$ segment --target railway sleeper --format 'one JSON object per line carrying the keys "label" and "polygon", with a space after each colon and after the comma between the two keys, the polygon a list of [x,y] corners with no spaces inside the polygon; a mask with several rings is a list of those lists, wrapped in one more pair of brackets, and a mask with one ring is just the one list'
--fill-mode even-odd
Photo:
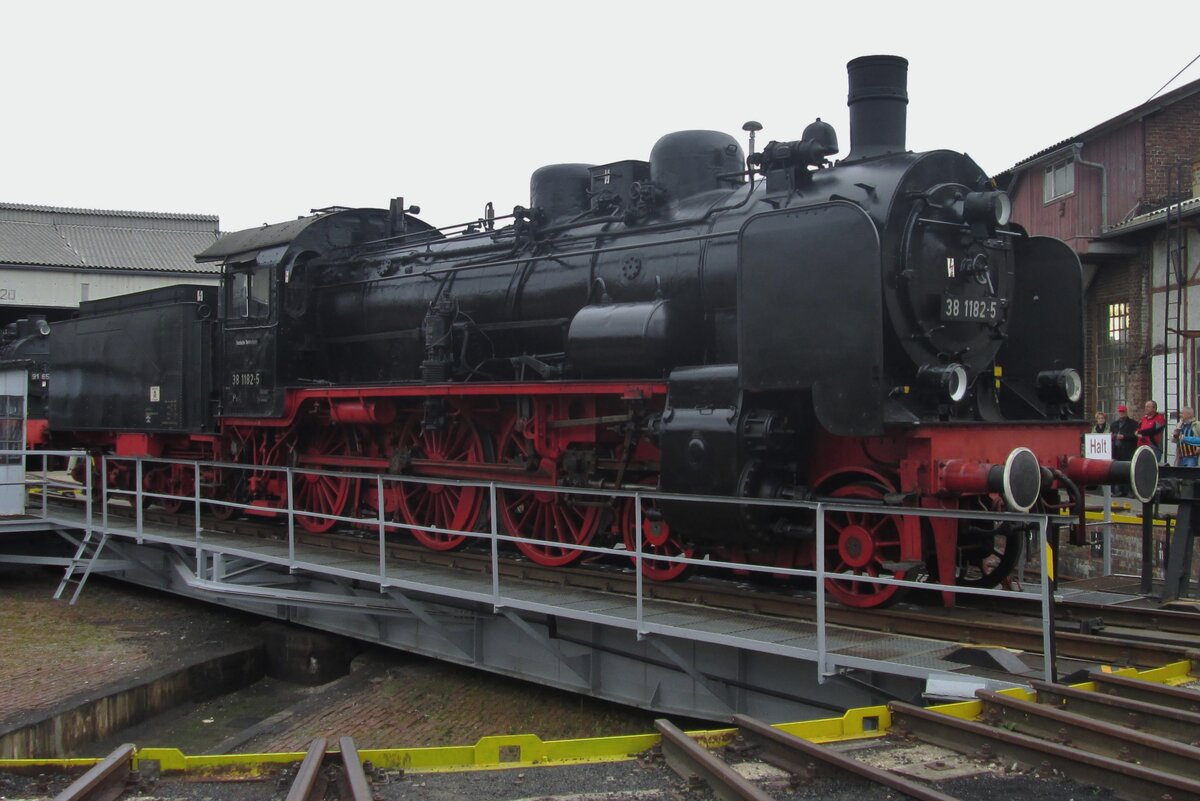
{"label": "railway sleeper", "polygon": [[1175,801],[1200,801],[1200,782],[1191,775],[1183,776],[1080,750],[1076,747],[1048,741],[1042,738],[959,718],[900,702],[892,702],[888,704],[892,717],[893,731],[976,758],[1014,763],[1026,769],[1046,771],[1053,770],[1082,783],[1107,787],[1123,798],[1133,801],[1159,801],[1168,797]]}

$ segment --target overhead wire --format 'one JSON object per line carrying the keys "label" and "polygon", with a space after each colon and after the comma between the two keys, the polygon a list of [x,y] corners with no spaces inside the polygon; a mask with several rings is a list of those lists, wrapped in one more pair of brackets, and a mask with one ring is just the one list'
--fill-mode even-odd
{"label": "overhead wire", "polygon": [[1165,83],[1144,102],[1148,103],[1157,96],[1178,77],[1200,59],[1200,52],[1194,58],[1170,79]]}

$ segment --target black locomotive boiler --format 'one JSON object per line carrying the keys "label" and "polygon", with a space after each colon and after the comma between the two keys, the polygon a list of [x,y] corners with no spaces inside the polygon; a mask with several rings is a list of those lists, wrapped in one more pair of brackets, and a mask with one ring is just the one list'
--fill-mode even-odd
{"label": "black locomotive boiler", "polygon": [[[863,503],[865,511],[830,515],[825,565],[843,576],[828,587],[844,603],[870,607],[893,599],[896,586],[849,581],[851,575],[933,575],[946,583],[996,584],[1010,571],[1024,533],[1016,527],[891,515],[885,506],[950,509],[1081,509],[1080,484],[1130,482],[1147,496],[1158,472],[1148,451],[1126,464],[1079,459],[1082,292],[1078,259],[1062,241],[1030,236],[1009,221],[1009,200],[967,155],[945,149],[914,154],[905,148],[907,61],[873,55],[849,62],[850,150],[841,160],[833,127],[817,119],[795,141],[773,141],[747,157],[732,136],[710,131],[683,131],[660,138],[646,161],[546,166],[532,176],[530,206],[449,229],[433,228],[397,199],[388,210],[331,208],[294,221],[228,234],[196,258],[224,265],[219,299],[197,286],[83,304],[79,319],[55,325],[50,341],[51,399],[41,442],[135,455],[239,462],[250,471],[205,470],[202,492],[273,516],[289,495],[283,474],[261,468],[285,465],[517,484],[499,491],[499,528],[531,540],[520,549],[536,563],[564,566],[582,555],[566,546],[617,537],[653,556],[709,554],[776,565],[810,567],[815,557],[813,520],[756,506],[665,502],[646,511],[639,531],[631,501],[609,502],[544,488],[657,488],[669,493],[750,498],[829,498]],[[298,478],[291,495],[304,511],[344,516],[365,509],[410,526],[428,548],[455,549],[488,523],[484,489],[453,483],[376,484],[336,475]],[[142,481],[152,491],[192,495],[192,468],[176,465],[148,470]],[[685,566],[652,557],[642,568],[654,579],[673,579]],[[132,473],[113,461],[108,482],[130,486]],[[305,528],[327,530],[331,519],[302,515]]]}

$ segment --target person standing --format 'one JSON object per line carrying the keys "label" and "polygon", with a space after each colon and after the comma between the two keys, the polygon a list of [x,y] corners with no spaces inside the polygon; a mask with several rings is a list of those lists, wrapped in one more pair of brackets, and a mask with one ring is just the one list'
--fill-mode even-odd
{"label": "person standing", "polygon": [[1176,465],[1182,467],[1196,467],[1200,458],[1200,446],[1187,441],[1200,435],[1200,428],[1197,424],[1193,408],[1188,405],[1181,408],[1179,423],[1172,434],[1172,438],[1177,444]]}
{"label": "person standing", "polygon": [[1118,418],[1112,423],[1111,430],[1113,438],[1113,459],[1121,461],[1130,461],[1137,447],[1137,422],[1128,416],[1128,407],[1122,403],[1118,408]]}
{"label": "person standing", "polygon": [[1156,401],[1149,400],[1144,403],[1144,414],[1140,422],[1137,432],[1137,446],[1146,445],[1151,447],[1155,454],[1157,461],[1162,462],[1163,450],[1163,435],[1166,425],[1165,417],[1158,410]]}
{"label": "person standing", "polygon": [[1094,424],[1092,433],[1099,434],[1107,433],[1109,431],[1106,414],[1101,410],[1097,410],[1094,419]]}
{"label": "person standing", "polygon": [[[1128,461],[1132,458],[1137,446],[1137,422],[1128,416],[1128,407],[1124,404],[1120,404],[1117,409],[1118,417],[1109,427],[1113,438],[1113,460]],[[1117,496],[1128,496],[1130,492],[1129,485],[1114,485],[1112,492]]]}

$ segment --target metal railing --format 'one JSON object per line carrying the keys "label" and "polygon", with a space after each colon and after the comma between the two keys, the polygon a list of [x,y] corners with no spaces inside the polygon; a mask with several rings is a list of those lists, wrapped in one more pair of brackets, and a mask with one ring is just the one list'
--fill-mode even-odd
{"label": "metal railing", "polygon": [[[48,515],[48,497],[51,490],[77,491],[84,490],[88,519],[92,518],[92,474],[88,472],[82,483],[73,479],[67,480],[52,477],[49,467],[50,459],[66,460],[69,465],[72,459],[88,460],[88,452],[81,450],[38,450],[34,451],[16,450],[0,450],[0,458],[23,457],[25,466],[25,474],[22,482],[0,482],[0,486],[24,485],[27,489],[37,489],[40,500],[40,516],[44,518]],[[30,459],[38,465],[32,470],[28,469]]]}
{"label": "metal railing", "polygon": [[[86,499],[86,527],[96,527],[93,497],[101,501],[99,529],[111,535],[145,541],[146,529],[143,511],[148,501],[192,502],[196,577],[203,580],[207,573],[207,554],[220,548],[206,540],[202,504],[279,517],[286,523],[288,569],[320,570],[321,564],[296,558],[298,517],[322,519],[375,530],[379,554],[376,572],[355,574],[378,583],[381,591],[403,584],[389,575],[388,545],[392,537],[412,530],[485,542],[490,553],[491,589],[489,601],[494,612],[530,606],[503,592],[500,565],[501,544],[547,545],[546,541],[500,530],[500,494],[508,490],[530,492],[528,483],[430,478],[387,474],[333,471],[294,467],[109,455],[95,456],[83,485],[53,479],[46,468],[46,457],[83,456],[79,451],[11,451],[33,458],[42,457],[41,474],[26,481],[42,488],[41,517],[49,517],[46,487],[83,489]],[[875,660],[830,653],[826,617],[830,580],[984,596],[1007,596],[1012,590],[967,586],[829,571],[826,561],[826,541],[829,534],[828,515],[835,513],[1013,523],[1036,528],[1041,565],[1052,564],[1048,515],[913,508],[842,502],[737,498],[537,485],[531,488],[540,494],[567,495],[603,504],[634,503],[634,549],[554,541],[552,548],[632,559],[635,572],[636,634],[639,640],[649,635],[680,635],[680,628],[645,620],[645,580],[641,566],[648,561],[815,580],[816,610],[816,649],[792,648],[817,662],[819,682],[837,673],[838,667],[871,669]],[[644,501],[761,507],[811,513],[815,522],[815,563],[812,569],[645,553],[642,547]],[[486,530],[456,530],[389,519],[386,510],[387,490],[398,485],[429,485],[486,491]],[[374,487],[377,507],[368,517],[296,508],[294,486],[298,477],[333,477]],[[249,504],[204,495],[203,472],[210,468],[226,476],[236,471],[282,476],[287,490],[279,505]],[[147,469],[181,464],[192,472],[192,491],[190,496],[144,490]],[[1054,589],[1049,569],[1039,573],[1046,680],[1055,681],[1053,630]],[[129,501],[135,511],[133,531],[111,525],[108,504],[119,497]],[[132,462],[133,488],[109,487],[110,465]]]}

